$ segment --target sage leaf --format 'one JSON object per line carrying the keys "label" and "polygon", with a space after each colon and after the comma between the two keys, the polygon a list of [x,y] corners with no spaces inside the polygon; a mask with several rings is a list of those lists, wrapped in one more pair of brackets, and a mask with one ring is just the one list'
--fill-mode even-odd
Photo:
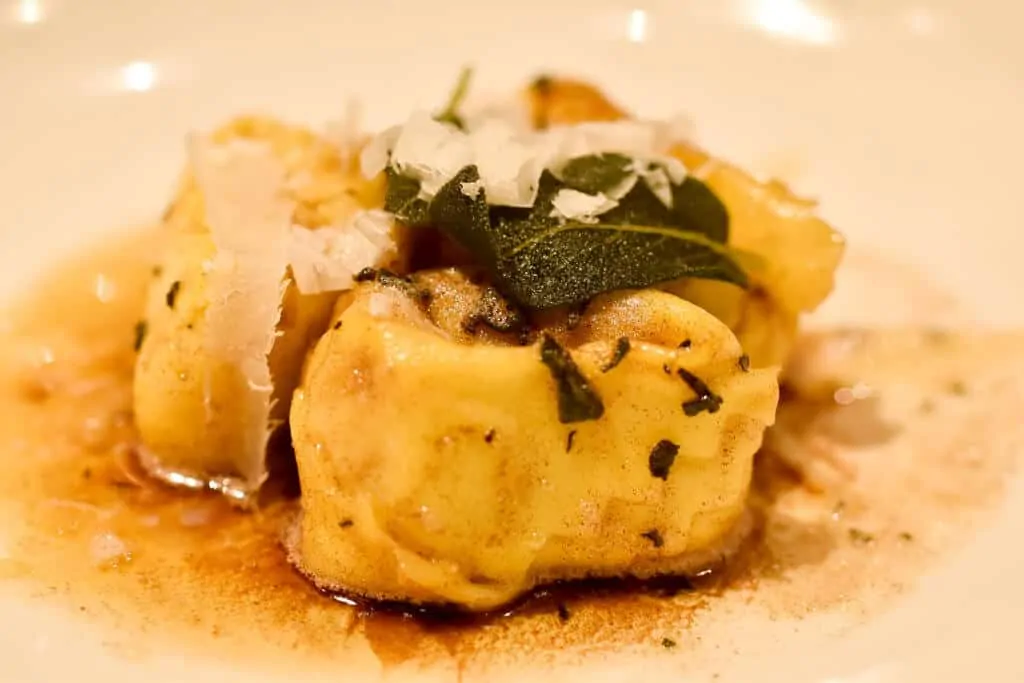
{"label": "sage leaf", "polygon": [[492,271],[500,288],[511,298],[530,308],[544,309],[586,301],[601,293],[622,289],[641,288],[682,277],[718,279],[746,286],[746,275],[724,247],[701,233],[678,227],[674,216],[643,183],[638,183],[617,207],[603,215],[598,223],[562,222],[551,216],[552,198],[561,185],[550,173],[541,176],[537,202],[531,210],[496,207],[491,210]]}
{"label": "sage leaf", "polygon": [[726,208],[720,199],[701,181],[688,175],[681,184],[673,187],[673,212],[678,219],[681,226],[692,231],[702,233],[714,241],[725,244],[728,239],[729,216]]}
{"label": "sage leaf", "polygon": [[642,288],[683,277],[717,279],[746,287],[747,275],[725,242],[728,230],[728,215],[717,198],[701,182],[690,178],[672,189],[678,196],[670,210],[644,183],[638,183],[595,223],[560,220],[553,210],[553,199],[567,185],[547,170],[541,175],[536,202],[529,208],[489,206],[484,189],[467,195],[462,186],[481,180],[477,167],[468,165],[447,182],[429,203],[419,198],[419,183],[390,172],[386,206],[402,222],[412,226],[433,225],[469,251],[490,276],[502,294],[526,309],[546,309],[585,302],[604,292],[622,289]]}

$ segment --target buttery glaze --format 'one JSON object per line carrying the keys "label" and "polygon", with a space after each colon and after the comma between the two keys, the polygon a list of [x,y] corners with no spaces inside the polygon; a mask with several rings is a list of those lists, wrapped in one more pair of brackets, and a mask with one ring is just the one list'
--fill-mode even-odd
{"label": "buttery glaze", "polygon": [[817,335],[804,340],[789,382],[803,399],[787,401],[757,467],[751,506],[757,528],[744,549],[718,574],[664,583],[606,582],[551,587],[505,612],[475,619],[417,615],[354,604],[343,596],[321,595],[288,565],[280,541],[296,510],[288,479],[265,494],[255,513],[239,513],[217,496],[173,491],[144,478],[133,463],[134,436],[130,411],[134,333],[159,236],[146,233],[113,244],[88,260],[63,268],[5,316],[0,337],[0,446],[4,475],[0,482],[0,561],[0,583],[43,601],[59,601],[91,627],[107,629],[109,646],[137,657],[155,648],[237,659],[239,665],[273,670],[328,669],[380,673],[382,666],[437,670],[452,680],[477,680],[525,662],[554,665],[613,650],[663,657],[669,671],[726,669],[737,652],[751,656],[792,639],[796,619],[808,626],[801,638],[829,638],[850,629],[910,585],[932,559],[956,546],[997,498],[1016,457],[1020,434],[1016,416],[1024,383],[1024,340],[1015,335],[962,337],[933,333]]}

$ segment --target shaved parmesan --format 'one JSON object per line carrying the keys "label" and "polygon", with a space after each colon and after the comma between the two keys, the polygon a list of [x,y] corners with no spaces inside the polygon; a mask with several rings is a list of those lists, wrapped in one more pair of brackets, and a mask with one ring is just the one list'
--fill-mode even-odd
{"label": "shaved parmesan", "polygon": [[281,308],[293,205],[283,197],[285,170],[268,145],[238,140],[221,146],[197,137],[191,144],[191,160],[205,205],[206,221],[216,250],[207,281],[209,303],[205,315],[203,346],[206,352],[239,375],[232,397],[205,395],[206,403],[230,400],[240,405],[241,449],[232,455],[238,471],[250,485],[258,485],[265,476],[265,453],[270,431],[271,402],[273,386],[268,357],[274,345]]}
{"label": "shaved parmesan", "polygon": [[471,199],[478,197],[483,187],[482,183],[478,181],[472,182],[465,182],[460,185],[460,189],[463,194]]}
{"label": "shaved parmesan", "polygon": [[572,220],[587,223],[596,222],[598,216],[618,206],[618,202],[609,198],[603,194],[591,195],[571,189],[561,189],[555,196],[552,201],[553,206],[552,215],[568,220]]}
{"label": "shaved parmesan", "polygon": [[672,189],[668,173],[662,167],[650,164],[645,164],[641,165],[637,164],[637,172],[654,195],[668,208],[672,208],[673,202]]}
{"label": "shaved parmesan", "polygon": [[[604,197],[613,200],[623,198],[641,176],[663,200],[668,182],[677,183],[685,179],[685,167],[676,160],[661,154],[666,145],[664,124],[630,120],[585,123],[569,126],[557,126],[541,131],[527,130],[507,117],[474,118],[468,132],[437,121],[424,112],[414,113],[402,126],[390,128],[372,140],[363,152],[362,169],[367,176],[374,176],[389,165],[402,175],[420,181],[420,199],[429,200],[464,167],[475,164],[480,174],[479,184],[491,205],[529,208],[535,202],[541,175],[546,169],[557,175],[569,160],[594,154],[617,153],[637,160],[638,172]],[[462,191],[468,194],[478,192],[475,186]]]}
{"label": "shaved parmesan", "polygon": [[473,162],[473,151],[466,135],[453,127],[434,120],[428,113],[420,112],[413,115],[402,128],[391,152],[391,163],[402,175],[422,181],[422,191],[427,197],[431,197],[460,170]]}
{"label": "shaved parmesan", "polygon": [[397,252],[397,246],[393,234],[394,224],[394,215],[381,210],[360,211],[343,225],[326,227],[314,230],[298,226],[291,227],[291,240],[288,253],[293,277],[302,295],[346,290],[353,286],[355,277],[362,269],[379,265],[388,255]]}

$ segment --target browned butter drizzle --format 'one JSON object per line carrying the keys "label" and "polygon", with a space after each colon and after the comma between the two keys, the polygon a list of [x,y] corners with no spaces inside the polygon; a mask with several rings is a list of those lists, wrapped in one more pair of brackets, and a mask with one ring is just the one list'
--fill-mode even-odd
{"label": "browned butter drizzle", "polygon": [[[255,513],[239,513],[216,497],[170,491],[139,476],[132,466],[131,383],[134,332],[158,237],[148,231],[120,241],[54,274],[6,315],[0,336],[0,458],[0,537],[8,536],[9,557],[0,556],[0,583],[20,586],[39,601],[59,601],[95,628],[109,629],[108,643],[137,656],[161,648],[239,659],[238,664],[263,668],[338,665],[369,657],[386,666],[440,667],[466,677],[522,662],[568,661],[592,653],[640,647],[682,671],[759,648],[757,637],[731,643],[729,633],[738,622],[769,632],[781,621],[815,618],[823,634],[843,633],[909,585],[933,557],[959,542],[997,497],[1014,459],[1011,448],[995,448],[992,435],[1014,423],[1024,365],[1024,343],[1017,335],[959,336],[907,332],[890,334],[837,333],[807,340],[802,371],[814,377],[814,357],[840,353],[850,367],[875,383],[876,397],[840,407],[794,401],[779,416],[784,427],[762,455],[751,499],[759,524],[747,547],[722,572],[689,582],[605,582],[548,588],[503,614],[444,619],[358,605],[320,594],[290,568],[278,541],[296,503],[281,491],[270,491]],[[879,422],[889,380],[895,388],[894,422]],[[839,388],[842,401],[865,393]],[[797,475],[806,460],[811,474]]]}

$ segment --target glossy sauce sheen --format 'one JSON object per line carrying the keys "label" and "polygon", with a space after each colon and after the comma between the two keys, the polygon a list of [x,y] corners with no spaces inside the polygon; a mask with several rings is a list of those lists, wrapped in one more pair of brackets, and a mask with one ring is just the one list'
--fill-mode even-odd
{"label": "glossy sauce sheen", "polygon": [[[469,681],[523,663],[571,662],[594,653],[627,650],[663,659],[668,670],[726,666],[735,653],[757,655],[801,619],[822,638],[844,633],[905,589],[935,556],[960,542],[998,495],[1015,457],[1013,448],[988,448],[975,437],[1014,423],[1013,401],[1019,406],[1024,344],[1015,336],[961,338],[917,333],[817,336],[806,341],[800,370],[806,386],[818,386],[816,358],[830,362],[836,352],[876,390],[869,401],[847,386],[834,393],[847,406],[795,400],[780,413],[780,427],[761,456],[751,501],[756,528],[746,547],[721,572],[687,581],[583,583],[546,589],[501,614],[478,617],[414,614],[320,594],[289,566],[279,542],[298,501],[272,486],[254,514],[236,511],[216,496],[171,491],[140,477],[132,458],[131,389],[134,332],[159,239],[151,232],[122,241],[55,274],[6,316],[0,356],[0,451],[5,475],[0,482],[1,583],[22,586],[40,601],[57,601],[88,623],[109,630],[108,645],[135,657],[157,648],[227,658],[262,669],[305,667],[374,672],[402,666],[436,669]],[[890,378],[895,386],[892,402],[884,384]]]}

